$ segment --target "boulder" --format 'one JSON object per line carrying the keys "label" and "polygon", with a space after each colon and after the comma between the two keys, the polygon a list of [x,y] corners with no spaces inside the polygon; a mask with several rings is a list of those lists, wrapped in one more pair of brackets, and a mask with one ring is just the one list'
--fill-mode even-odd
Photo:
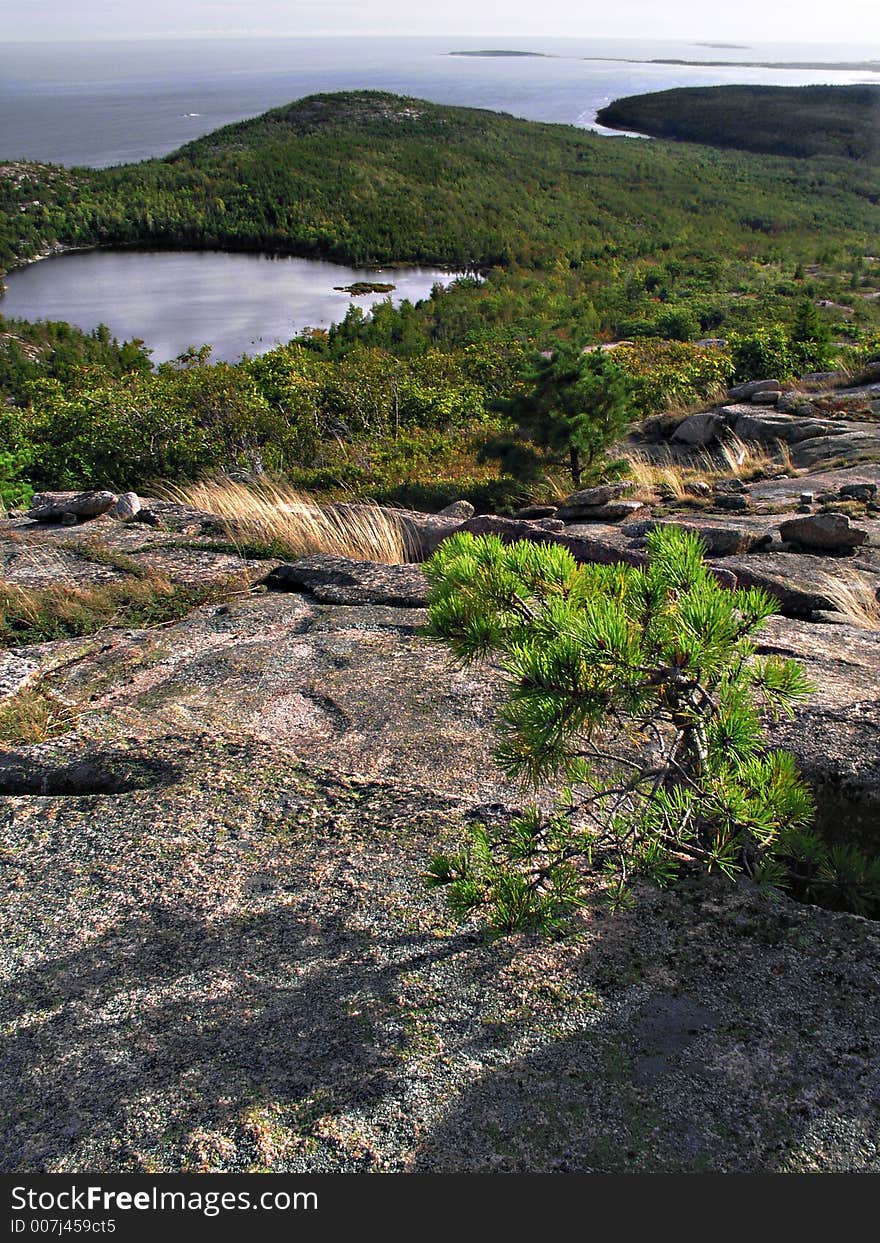
{"label": "boulder", "polygon": [[451,503],[438,511],[438,516],[457,518],[464,520],[474,516],[475,510],[473,504],[466,500],[461,499]]}
{"label": "boulder", "polygon": [[[571,534],[571,527],[560,533],[542,531],[533,524],[490,515],[480,515],[469,521],[461,529],[476,535],[497,534],[505,543],[521,540],[543,543],[557,543],[568,549],[579,564],[612,564],[623,563],[639,567],[646,565],[647,557],[645,553],[608,538],[593,536],[588,527],[577,527],[577,534]],[[728,590],[736,588],[736,576],[723,567],[712,566],[712,571],[719,583]],[[612,534],[620,540],[620,532],[615,529]]]}
{"label": "boulder", "polygon": [[35,495],[25,516],[33,521],[46,522],[61,522],[67,514],[78,520],[92,519],[108,512],[117,502],[117,494],[99,489],[78,493],[43,493]]}
{"label": "boulder", "polygon": [[634,483],[627,481],[620,481],[577,491],[567,496],[561,503],[561,508],[572,509],[592,508],[610,503],[634,490]]}
{"label": "boulder", "polygon": [[868,532],[851,526],[848,516],[840,513],[821,513],[792,519],[780,525],[780,535],[785,542],[806,548],[832,552],[848,551],[867,542]]}
{"label": "boulder", "polygon": [[616,522],[632,516],[644,507],[644,503],[636,500],[623,499],[587,509],[570,510],[566,507],[561,508],[558,512],[559,519],[564,523],[568,521],[582,522],[586,521],[607,522]]}
{"label": "boulder", "polygon": [[776,599],[779,612],[788,617],[810,618],[819,610],[834,610],[834,603],[816,587],[816,559],[811,555],[781,552],[729,556],[724,561],[724,568],[735,575],[737,585],[744,588],[759,587]]}
{"label": "boulder", "polygon": [[442,514],[426,514],[415,511],[389,509],[384,511],[400,522],[405,538],[408,556],[415,561],[425,560],[432,555],[441,540],[462,526],[462,519]]}
{"label": "boulder", "polygon": [[161,519],[154,509],[145,507],[141,507],[133,517],[133,521],[147,525],[157,527],[161,525]]}
{"label": "boulder", "polygon": [[840,498],[846,500],[853,500],[867,504],[875,500],[878,493],[878,486],[874,483],[851,483],[840,486],[839,493]]}
{"label": "boulder", "polygon": [[752,502],[750,497],[746,493],[738,494],[727,492],[714,495],[712,502],[716,508],[724,511],[737,512],[748,512],[752,507]]}
{"label": "boulder", "polygon": [[272,591],[306,591],[322,602],[337,604],[383,604],[410,607],[421,607],[427,603],[428,584],[424,573],[418,565],[389,565],[324,554],[316,554],[274,568],[262,582]]}
{"label": "boulder", "polygon": [[679,424],[672,436],[672,440],[699,448],[717,440],[725,425],[724,419],[718,414],[710,412],[691,415]]}
{"label": "boulder", "polygon": [[842,463],[869,460],[880,460],[880,427],[867,424],[838,425],[837,434],[820,435],[797,444],[792,449],[792,464],[799,469],[810,469],[821,463],[830,461]]}
{"label": "boulder", "polygon": [[555,505],[533,505],[527,506],[517,511],[514,516],[518,519],[527,520],[538,520],[556,517],[558,507]]}
{"label": "boulder", "polygon": [[524,540],[539,543],[556,543],[568,548],[578,563],[613,564],[619,562],[640,566],[645,564],[645,555],[600,537],[594,537],[584,528],[579,528],[577,534],[571,534],[568,529],[558,532],[544,530],[536,524],[492,515],[480,515],[463,524],[459,530],[476,535],[495,534],[506,543]]}
{"label": "boulder", "polygon": [[815,413],[815,409],[802,393],[790,392],[779,393],[776,403],[777,410],[784,413],[806,415],[811,415]]}
{"label": "boulder", "polygon": [[778,391],[761,391],[753,394],[750,399],[751,403],[755,405],[767,406],[776,405],[779,395]]}
{"label": "boulder", "polygon": [[771,534],[758,532],[734,525],[717,526],[660,519],[651,519],[629,524],[624,528],[624,533],[640,545],[646,541],[646,536],[657,527],[673,527],[696,534],[701,538],[710,557],[725,557],[737,554],[743,554],[768,548],[772,540]]}
{"label": "boulder", "polygon": [[777,380],[770,379],[766,380],[753,380],[734,386],[728,390],[728,396],[731,401],[750,401],[755,394],[765,392],[779,392],[781,386]]}
{"label": "boulder", "polygon": [[737,436],[744,441],[758,441],[764,443],[782,441],[791,444],[818,437],[842,435],[847,429],[845,425],[829,420],[806,418],[775,412],[760,414],[751,410],[743,412],[741,408],[735,413],[733,428]]}
{"label": "boulder", "polygon": [[133,492],[127,492],[119,496],[115,503],[108,511],[110,516],[121,521],[131,520],[139,513],[142,507],[138,496]]}
{"label": "boulder", "polygon": [[821,384],[831,387],[835,387],[845,385],[848,379],[848,375],[845,371],[836,371],[808,372],[801,377],[802,381],[808,382],[811,384]]}

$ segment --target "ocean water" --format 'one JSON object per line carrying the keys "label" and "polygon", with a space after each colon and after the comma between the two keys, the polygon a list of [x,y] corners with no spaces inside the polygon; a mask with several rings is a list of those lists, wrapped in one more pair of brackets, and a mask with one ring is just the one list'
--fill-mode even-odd
{"label": "ocean water", "polygon": [[[623,95],[682,86],[740,82],[782,84],[880,82],[880,74],[865,71],[789,70],[637,64],[638,59],[805,61],[864,61],[880,57],[880,31],[876,44],[844,45],[753,44],[743,48],[713,47],[692,43],[628,40],[377,38],[229,39],[87,43],[3,44],[0,48],[0,157],[102,167],[164,155],[188,141],[218,127],[312,93],[364,88],[388,90],[440,102],[504,111],[528,119],[592,126],[598,108]],[[478,58],[449,56],[452,51],[490,47],[514,48],[546,54],[536,58]]]}

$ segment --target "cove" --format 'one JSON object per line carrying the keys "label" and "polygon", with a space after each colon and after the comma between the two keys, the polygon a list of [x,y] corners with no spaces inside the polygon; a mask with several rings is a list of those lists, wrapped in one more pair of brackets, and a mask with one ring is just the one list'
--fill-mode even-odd
{"label": "cove", "polygon": [[[211,345],[213,361],[235,361],[245,354],[259,354],[287,341],[307,327],[324,328],[343,319],[352,303],[366,311],[389,296],[395,304],[427,298],[434,284],[449,285],[459,274],[432,268],[362,269],[315,259],[217,251],[164,251],[98,249],[61,254],[12,271],[4,279],[8,289],[0,299],[0,314],[10,318],[66,321],[87,332],[104,323],[118,340],[142,339],[157,363],[173,359],[192,346]],[[350,294],[334,287],[362,283],[394,284],[392,293]]]}

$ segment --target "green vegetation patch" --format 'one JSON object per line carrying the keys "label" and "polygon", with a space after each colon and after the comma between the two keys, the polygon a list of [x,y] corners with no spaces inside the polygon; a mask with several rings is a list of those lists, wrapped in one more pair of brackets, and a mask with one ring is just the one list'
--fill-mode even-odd
{"label": "green vegetation patch", "polygon": [[0,581],[0,648],[88,635],[109,626],[147,627],[178,620],[197,607],[227,597],[234,586],[240,586],[237,580],[195,585],[173,583],[164,574],[152,573],[139,578],[130,578],[123,581],[79,587],[63,584],[28,589]]}
{"label": "green vegetation patch", "polygon": [[633,130],[657,137],[762,153],[807,158],[831,156],[877,164],[880,159],[880,85],[778,87],[761,85],[733,85],[727,86],[680,88],[623,98],[612,102],[596,115],[601,124],[613,128]]}

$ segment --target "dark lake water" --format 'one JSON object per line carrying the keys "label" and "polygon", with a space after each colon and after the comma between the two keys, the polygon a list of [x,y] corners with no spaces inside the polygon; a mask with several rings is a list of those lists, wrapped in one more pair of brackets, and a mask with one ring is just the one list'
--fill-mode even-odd
{"label": "dark lake water", "polygon": [[[221,252],[116,251],[107,249],[69,253],[30,265],[6,275],[7,292],[0,300],[0,313],[11,318],[63,320],[89,331],[104,322],[118,340],[140,338],[152,349],[155,363],[172,359],[189,347],[212,344],[214,360],[236,361],[243,353],[258,354],[288,340],[306,327],[325,327],[342,319],[352,302],[365,310],[388,296],[395,302],[427,298],[434,283],[449,284],[456,274],[428,268],[365,270],[310,259]],[[395,284],[393,293],[355,296],[333,289],[360,281]]]}

